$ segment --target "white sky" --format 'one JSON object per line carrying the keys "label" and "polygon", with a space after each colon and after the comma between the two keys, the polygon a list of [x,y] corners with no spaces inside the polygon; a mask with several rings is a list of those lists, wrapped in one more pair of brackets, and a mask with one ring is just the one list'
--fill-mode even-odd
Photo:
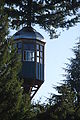
{"label": "white sky", "polygon": [[[64,70],[62,68],[64,67],[65,69],[65,63],[66,63],[70,62],[66,59],[69,58],[73,57],[73,53],[71,49],[74,47],[76,42],[78,41],[77,38],[80,37],[80,24],[76,25],[78,26],[73,27],[68,30],[66,30],[60,34],[62,35],[57,39],[52,39],[52,40],[50,39],[48,34],[43,29],[39,29],[39,27],[33,27],[44,36],[46,42],[45,55],[45,81],[36,94],[33,99],[34,100],[36,101],[41,99],[42,102],[45,102],[45,99],[50,96],[50,93],[58,93],[53,89],[53,85],[58,85],[59,82],[60,84],[62,79],[63,80],[62,74],[64,74]],[[15,33],[11,31],[11,34],[13,34]]]}

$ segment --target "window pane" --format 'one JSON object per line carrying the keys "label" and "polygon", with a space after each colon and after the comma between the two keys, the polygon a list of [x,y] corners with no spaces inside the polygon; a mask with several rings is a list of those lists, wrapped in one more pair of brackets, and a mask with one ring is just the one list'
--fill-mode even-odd
{"label": "window pane", "polygon": [[31,61],[34,61],[34,58],[32,58]]}
{"label": "window pane", "polygon": [[40,46],[40,51],[43,51],[43,46]]}
{"label": "window pane", "polygon": [[39,45],[36,46],[37,50],[39,50]]}
{"label": "window pane", "polygon": [[31,61],[34,61],[34,52],[31,52]]}
{"label": "window pane", "polygon": [[42,65],[42,58],[40,58],[40,62]]}
{"label": "window pane", "polygon": [[44,53],[40,52],[40,56],[42,59],[43,55],[43,54]]}
{"label": "window pane", "polygon": [[34,57],[34,52],[31,52],[31,57]]}
{"label": "window pane", "polygon": [[34,61],[34,51],[26,51],[25,49],[23,56],[23,60],[28,61]]}
{"label": "window pane", "polygon": [[39,57],[37,57],[37,61],[39,64]]}
{"label": "window pane", "polygon": [[27,51],[26,55],[27,53],[26,60],[29,61],[34,61],[34,52],[32,51]]}
{"label": "window pane", "polygon": [[37,56],[39,56],[39,51],[37,51]]}
{"label": "window pane", "polygon": [[30,52],[27,51],[26,55],[26,59],[27,61],[31,61],[31,58],[30,60],[31,56]]}

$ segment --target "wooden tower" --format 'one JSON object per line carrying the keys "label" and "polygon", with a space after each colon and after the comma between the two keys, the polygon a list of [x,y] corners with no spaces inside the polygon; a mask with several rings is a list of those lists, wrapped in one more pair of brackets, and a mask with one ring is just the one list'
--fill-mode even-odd
{"label": "wooden tower", "polygon": [[23,28],[19,31],[14,34],[14,39],[17,45],[19,55],[20,53],[22,57],[21,56],[22,62],[22,66],[20,76],[21,77],[23,78],[24,82],[23,86],[25,91],[29,92],[31,96],[31,100],[36,93],[42,84],[43,84],[44,80],[44,53],[45,55],[44,51],[45,43],[44,38],[41,34],[31,27],[25,27]]}

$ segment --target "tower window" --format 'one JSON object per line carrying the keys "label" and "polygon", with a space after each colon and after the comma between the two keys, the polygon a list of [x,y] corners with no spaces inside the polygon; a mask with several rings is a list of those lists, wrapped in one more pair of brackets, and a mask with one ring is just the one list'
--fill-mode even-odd
{"label": "tower window", "polygon": [[39,57],[37,57],[37,61],[39,64]]}
{"label": "tower window", "polygon": [[32,51],[24,50],[23,53],[23,60],[26,61],[34,61],[34,51]]}
{"label": "tower window", "polygon": [[37,58],[37,62],[41,64],[43,64],[43,54],[44,50],[43,52],[43,46],[38,44],[37,44],[36,48],[37,48],[36,52]]}

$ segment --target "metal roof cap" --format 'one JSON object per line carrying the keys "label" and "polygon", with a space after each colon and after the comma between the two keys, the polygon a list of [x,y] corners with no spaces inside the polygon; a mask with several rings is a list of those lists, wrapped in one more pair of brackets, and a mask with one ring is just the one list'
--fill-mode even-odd
{"label": "metal roof cap", "polygon": [[14,40],[21,39],[22,38],[27,39],[31,39],[36,41],[37,40],[41,40],[39,41],[45,42],[44,38],[41,34],[31,27],[29,28],[30,27],[25,27],[23,28],[19,31],[14,34],[13,36]]}

